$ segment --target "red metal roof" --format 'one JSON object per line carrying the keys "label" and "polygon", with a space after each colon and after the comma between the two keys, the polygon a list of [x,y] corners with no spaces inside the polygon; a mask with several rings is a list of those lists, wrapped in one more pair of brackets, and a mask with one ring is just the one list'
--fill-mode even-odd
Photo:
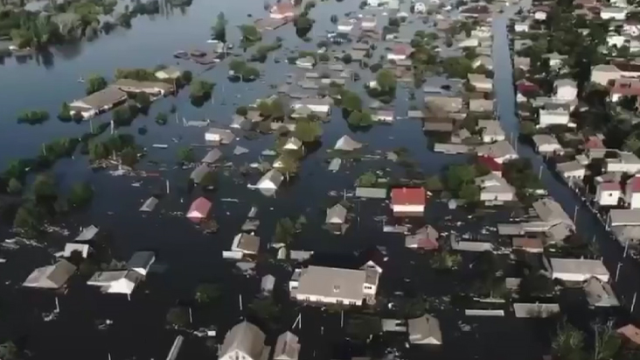
{"label": "red metal roof", "polygon": [[629,179],[627,183],[627,187],[628,191],[635,193],[640,193],[640,177],[634,177],[630,179]]}
{"label": "red metal roof", "polygon": [[424,188],[396,188],[391,190],[391,197],[393,205],[426,205],[426,193]]}
{"label": "red metal roof", "polygon": [[187,214],[188,217],[198,219],[206,217],[212,207],[212,203],[204,197],[200,197],[194,201],[191,205]]}
{"label": "red metal roof", "polygon": [[603,183],[602,183],[598,186],[604,191],[620,191],[621,189],[620,184],[615,182],[605,182]]}
{"label": "red metal roof", "polygon": [[393,47],[393,54],[398,55],[403,55],[408,56],[412,53],[412,49],[410,45],[404,44],[398,44]]}
{"label": "red metal roof", "polygon": [[503,166],[502,164],[498,162],[493,158],[492,157],[483,155],[484,156],[478,156],[478,162],[483,165],[484,165],[488,168],[493,172],[502,172]]}
{"label": "red metal roof", "polygon": [[604,149],[605,147],[601,139],[596,136],[589,136],[585,144],[585,148],[590,149]]}

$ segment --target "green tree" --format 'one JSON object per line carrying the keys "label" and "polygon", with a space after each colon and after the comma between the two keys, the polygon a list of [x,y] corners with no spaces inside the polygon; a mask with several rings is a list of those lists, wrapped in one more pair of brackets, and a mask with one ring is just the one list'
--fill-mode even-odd
{"label": "green tree", "polygon": [[190,88],[190,95],[191,99],[206,99],[210,98],[212,92],[215,84],[201,79],[196,79],[191,83]]}
{"label": "green tree", "polygon": [[248,113],[248,108],[245,106],[239,106],[236,110],[236,114],[243,117],[247,115]]}
{"label": "green tree", "polygon": [[72,120],[71,110],[70,106],[67,102],[63,102],[59,113],[57,118],[63,121],[68,121]]}
{"label": "green tree", "polygon": [[341,59],[344,64],[349,64],[351,63],[353,59],[352,60],[352,55],[348,53],[347,53],[343,55]]}
{"label": "green tree", "polygon": [[[140,92],[136,94],[135,100],[138,105],[141,109],[147,110],[150,106],[151,104],[151,100],[150,95],[144,92]],[[141,111],[144,112],[146,111]]]}
{"label": "green tree", "polygon": [[555,290],[555,286],[552,279],[548,276],[539,272],[530,273],[523,277],[518,286],[518,295],[522,298],[539,297],[543,297],[552,296]]}
{"label": "green tree", "polygon": [[209,171],[205,173],[200,182],[200,186],[207,188],[216,187],[218,183],[218,179],[216,175],[213,171]]}
{"label": "green tree", "polygon": [[105,78],[101,76],[97,75],[92,75],[87,79],[87,83],[86,94],[89,95],[102,90],[106,88],[108,84]]}
{"label": "green tree", "polygon": [[473,184],[476,176],[475,169],[473,165],[467,164],[450,165],[445,174],[445,184],[448,189],[453,192],[456,193],[460,192],[464,185],[469,184]]}
{"label": "green tree", "polygon": [[392,71],[387,69],[383,69],[377,73],[376,77],[376,81],[378,86],[381,90],[386,91],[391,91],[395,90],[397,81],[395,75]]}
{"label": "green tree", "polygon": [[359,176],[357,180],[356,181],[356,185],[362,187],[370,187],[375,185],[377,181],[377,177],[374,172],[368,171]]}
{"label": "green tree", "polygon": [[187,326],[190,322],[189,312],[187,308],[179,306],[180,307],[174,307],[169,310],[166,316],[166,320],[169,325],[176,327],[183,327]]}
{"label": "green tree", "polygon": [[183,147],[178,150],[178,158],[180,162],[187,163],[194,163],[196,159],[195,154],[192,148],[190,147]]}
{"label": "green tree", "polygon": [[301,119],[297,122],[294,134],[294,136],[303,142],[312,142],[318,140],[322,136],[323,130],[321,124],[317,121],[313,121],[309,119]]}
{"label": "green tree", "polygon": [[137,150],[133,147],[127,147],[121,151],[119,155],[121,164],[125,166],[132,167],[134,167],[138,162],[138,154]]}
{"label": "green tree", "polygon": [[31,203],[26,203],[19,207],[15,216],[13,226],[22,232],[26,237],[36,237],[41,232],[44,219],[43,212]]}
{"label": "green tree", "polygon": [[90,159],[93,161],[105,159],[109,157],[110,153],[108,148],[105,143],[101,142],[97,139],[93,139],[89,142],[88,146]]}
{"label": "green tree", "polygon": [[469,183],[467,183],[462,186],[459,192],[459,197],[469,203],[471,203],[479,200],[480,196],[480,191],[479,187],[473,184]]}
{"label": "green tree", "polygon": [[443,250],[435,253],[433,257],[430,259],[430,263],[433,268],[443,270],[449,270],[458,268],[462,264],[462,259],[460,255],[451,251],[447,250]]}
{"label": "green tree", "polygon": [[68,197],[68,201],[71,206],[76,207],[83,207],[87,205],[92,201],[94,193],[93,189],[90,184],[86,182],[81,182],[83,183],[74,184],[71,189]]}
{"label": "green tree", "polygon": [[160,125],[166,125],[168,122],[168,117],[166,113],[162,112],[161,112],[156,115],[155,122]]}
{"label": "green tree", "polygon": [[228,23],[228,22],[223,12],[220,12],[217,16],[216,22],[215,24],[212,28],[212,38],[223,43],[226,43],[226,27]]}
{"label": "green tree", "polygon": [[57,196],[56,182],[54,176],[49,173],[41,173],[36,176],[32,186],[32,190],[33,194],[38,201],[43,200],[55,199]]}
{"label": "green tree", "polygon": [[382,333],[381,323],[378,317],[370,315],[359,314],[355,314],[349,318],[346,324],[346,334],[348,338],[358,343],[365,343],[373,336]]}
{"label": "green tree", "polygon": [[457,57],[448,57],[444,59],[442,66],[443,71],[451,78],[466,79],[468,74],[473,71],[473,67],[471,61],[463,56]]}
{"label": "green tree", "polygon": [[20,181],[15,178],[11,178],[8,183],[7,190],[8,194],[20,194],[22,191],[23,187]]}
{"label": "green tree", "polygon": [[360,111],[362,108],[362,101],[360,97],[355,93],[344,89],[341,95],[342,107],[349,111]]}
{"label": "green tree", "polygon": [[18,349],[15,344],[11,341],[8,341],[0,345],[0,359],[5,360],[19,360],[20,356],[20,353]]}
{"label": "green tree", "polygon": [[439,191],[443,190],[443,185],[439,175],[434,175],[427,178],[426,177],[425,184],[425,188],[430,191]]}
{"label": "green tree", "polygon": [[307,12],[304,12],[294,19],[294,25],[296,29],[296,33],[298,37],[302,38],[306,36],[311,30],[315,21],[307,16]]}
{"label": "green tree", "polygon": [[287,154],[282,154],[279,158],[281,165],[279,169],[284,175],[288,180],[289,176],[297,174],[299,170],[300,164],[299,160],[295,157],[289,153],[285,153]]}
{"label": "green tree", "polygon": [[222,295],[222,290],[220,285],[211,283],[204,283],[198,285],[196,289],[195,295],[195,299],[197,302],[202,304],[216,302]]}
{"label": "green tree", "polygon": [[552,344],[551,348],[554,358],[565,360],[584,360],[586,355],[584,350],[585,342],[585,334],[570,324],[564,319],[558,326],[556,334],[552,340]]}
{"label": "green tree", "polygon": [[534,135],[536,131],[536,127],[534,123],[530,121],[525,121],[520,122],[520,133],[523,135],[530,136]]}
{"label": "green tree", "polygon": [[295,233],[295,228],[294,224],[290,218],[281,218],[276,224],[274,236],[274,243],[281,243],[288,244],[293,241],[293,237]]}
{"label": "green tree", "polygon": [[606,324],[601,324],[597,323],[593,325],[595,335],[594,344],[594,353],[593,360],[607,360],[614,359],[619,352],[622,345],[621,337],[619,335],[613,327],[613,323],[610,322]]}
{"label": "green tree", "polygon": [[348,124],[355,127],[367,127],[372,126],[374,122],[371,115],[368,111],[352,111],[347,119]]}
{"label": "green tree", "polygon": [[276,326],[278,321],[281,310],[281,306],[273,300],[273,298],[269,296],[265,296],[263,297],[259,297],[254,299],[249,306],[251,312],[255,314],[259,318],[266,322],[270,326]]}
{"label": "green tree", "polygon": [[189,84],[191,83],[193,79],[193,75],[191,71],[188,70],[184,70],[181,75],[181,79],[184,84]]}
{"label": "green tree", "polygon": [[256,27],[257,26],[251,25],[240,25],[239,28],[241,32],[242,40],[245,45],[251,45],[256,42],[260,41],[262,37],[261,34]]}

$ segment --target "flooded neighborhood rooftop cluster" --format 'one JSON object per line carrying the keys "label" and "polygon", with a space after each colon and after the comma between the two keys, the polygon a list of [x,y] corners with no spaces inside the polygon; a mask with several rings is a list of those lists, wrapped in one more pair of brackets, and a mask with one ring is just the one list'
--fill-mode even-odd
{"label": "flooded neighborhood rooftop cluster", "polygon": [[4,117],[0,125],[0,232],[0,360],[37,359],[157,359],[217,358],[224,360],[371,359],[637,359],[640,355],[640,320],[636,306],[640,280],[640,105],[640,14],[634,0],[487,1],[411,0],[281,0],[275,3],[166,0],[0,0],[0,104]]}

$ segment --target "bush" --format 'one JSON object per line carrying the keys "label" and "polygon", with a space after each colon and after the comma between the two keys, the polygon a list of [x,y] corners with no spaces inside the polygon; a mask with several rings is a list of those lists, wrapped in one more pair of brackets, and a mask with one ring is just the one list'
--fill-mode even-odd
{"label": "bush", "polygon": [[77,184],[73,185],[69,194],[68,199],[69,204],[73,207],[83,207],[91,203],[94,193],[92,187],[88,183],[84,182]]}
{"label": "bush", "polygon": [[248,114],[248,110],[246,106],[239,106],[236,110],[236,114],[240,116],[246,116]]}
{"label": "bush", "polygon": [[161,112],[156,115],[156,119],[155,120],[157,124],[162,125],[166,125],[168,121],[168,117],[166,113],[162,112]]}
{"label": "bush", "polygon": [[26,111],[22,113],[18,116],[18,123],[26,123],[31,125],[40,124],[48,120],[49,118],[49,114],[47,111],[37,110],[33,110],[31,111]]}

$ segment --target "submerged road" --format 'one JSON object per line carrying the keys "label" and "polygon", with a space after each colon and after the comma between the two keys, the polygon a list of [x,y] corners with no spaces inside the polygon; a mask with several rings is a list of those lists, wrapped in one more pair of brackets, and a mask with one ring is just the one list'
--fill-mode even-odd
{"label": "submerged road", "polygon": [[[624,309],[630,310],[635,292],[640,292],[640,265],[630,257],[623,258],[624,249],[606,230],[597,216],[583,203],[581,198],[547,168],[543,161],[542,157],[535,153],[527,144],[514,144],[520,157],[530,159],[534,169],[542,168],[542,181],[550,196],[560,203],[569,216],[573,215],[577,207],[576,228],[577,234],[586,239],[597,241],[605,265],[610,273],[613,287]],[[493,24],[493,37],[494,86],[497,102],[497,112],[503,128],[507,134],[509,139],[518,139],[519,121],[516,115],[515,96],[513,81],[513,73],[507,26],[510,16],[514,14],[517,9],[512,7],[494,19]],[[640,306],[636,306],[631,317],[640,320]],[[614,281],[619,262],[621,264],[617,281]]]}

